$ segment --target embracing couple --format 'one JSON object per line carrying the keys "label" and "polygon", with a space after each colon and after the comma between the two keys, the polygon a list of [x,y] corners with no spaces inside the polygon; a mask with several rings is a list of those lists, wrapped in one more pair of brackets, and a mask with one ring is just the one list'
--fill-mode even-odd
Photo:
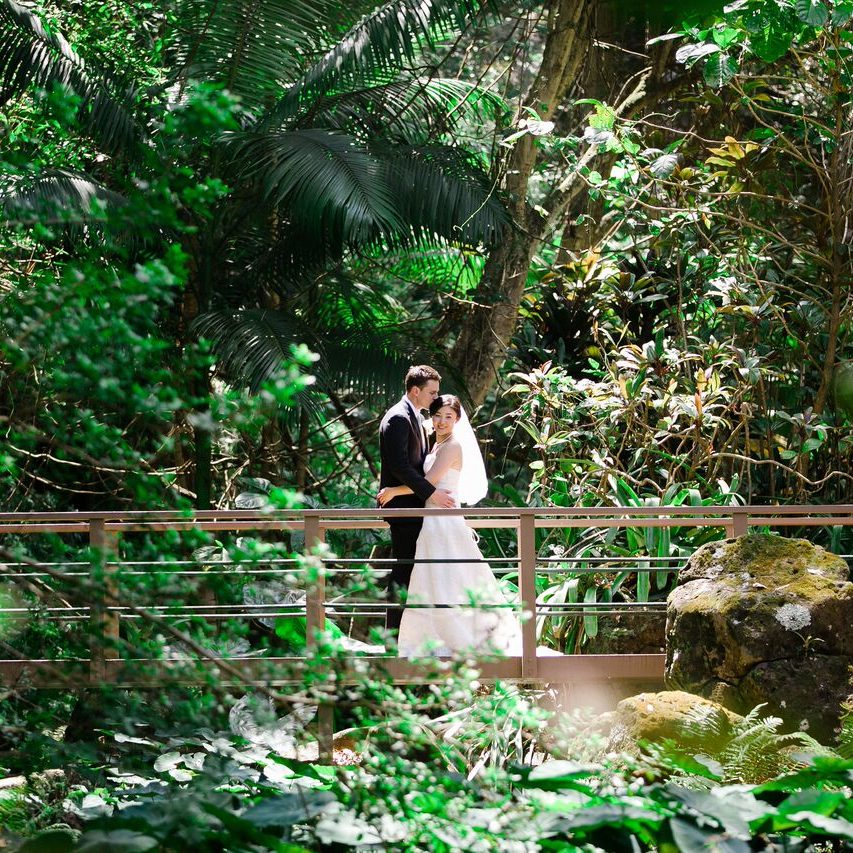
{"label": "embracing couple", "polygon": [[[438,514],[425,517],[388,518],[395,561],[391,574],[386,628],[398,631],[398,648],[400,655],[441,654],[464,651],[520,655],[521,635],[519,624],[478,546],[476,536],[460,514]],[[457,508],[463,503],[471,505],[485,497],[488,487],[482,455],[472,428],[457,396],[439,394],[441,376],[431,367],[422,365],[411,367],[405,378],[405,396],[385,413],[380,426],[381,475],[378,503],[385,508]],[[431,415],[431,436],[427,431],[421,412]],[[398,603],[402,597],[409,606],[402,608]]]}

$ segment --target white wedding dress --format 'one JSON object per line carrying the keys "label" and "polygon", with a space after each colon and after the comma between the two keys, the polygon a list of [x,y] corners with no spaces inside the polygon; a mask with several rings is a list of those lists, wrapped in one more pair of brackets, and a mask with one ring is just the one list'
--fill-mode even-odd
{"label": "white wedding dress", "polygon": [[[461,652],[474,652],[481,655],[517,656],[521,654],[521,626],[514,611],[479,549],[474,532],[460,515],[432,516],[425,517],[416,547],[415,562],[398,637],[398,648],[400,656],[443,655]],[[460,470],[450,469],[436,486],[457,495],[460,477]],[[423,467],[427,473],[435,461],[435,454],[429,454]],[[490,609],[487,605],[503,605]]]}

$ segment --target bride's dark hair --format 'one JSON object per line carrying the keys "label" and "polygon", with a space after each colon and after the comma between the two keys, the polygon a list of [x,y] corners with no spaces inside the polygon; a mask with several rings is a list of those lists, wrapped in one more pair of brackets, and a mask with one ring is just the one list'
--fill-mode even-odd
{"label": "bride's dark hair", "polygon": [[439,395],[431,404],[429,408],[430,415],[434,415],[443,407],[451,407],[459,419],[462,411],[460,400],[455,395],[444,394],[446,395]]}

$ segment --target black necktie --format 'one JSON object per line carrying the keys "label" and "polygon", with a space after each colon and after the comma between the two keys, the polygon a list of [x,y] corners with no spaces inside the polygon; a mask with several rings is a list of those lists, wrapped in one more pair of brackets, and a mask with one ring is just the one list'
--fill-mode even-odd
{"label": "black necktie", "polygon": [[414,425],[419,438],[419,442],[421,450],[421,456],[425,455],[427,447],[426,437],[422,422],[418,413],[413,410]]}

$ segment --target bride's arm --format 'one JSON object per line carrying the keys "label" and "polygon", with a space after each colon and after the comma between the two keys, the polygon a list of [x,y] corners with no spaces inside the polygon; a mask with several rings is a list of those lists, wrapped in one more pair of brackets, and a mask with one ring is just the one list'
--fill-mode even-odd
{"label": "bride's arm", "polygon": [[[455,441],[448,441],[438,449],[434,464],[424,476],[435,487],[451,468],[461,468],[461,446]],[[414,493],[410,487],[404,485],[385,487],[378,493],[378,501],[382,506],[394,497]]]}
{"label": "bride's arm", "polygon": [[454,468],[459,469],[462,461],[461,446],[454,438],[441,444],[438,448],[436,454],[435,461],[429,471],[424,475],[433,485],[437,485],[444,477],[450,469]]}

